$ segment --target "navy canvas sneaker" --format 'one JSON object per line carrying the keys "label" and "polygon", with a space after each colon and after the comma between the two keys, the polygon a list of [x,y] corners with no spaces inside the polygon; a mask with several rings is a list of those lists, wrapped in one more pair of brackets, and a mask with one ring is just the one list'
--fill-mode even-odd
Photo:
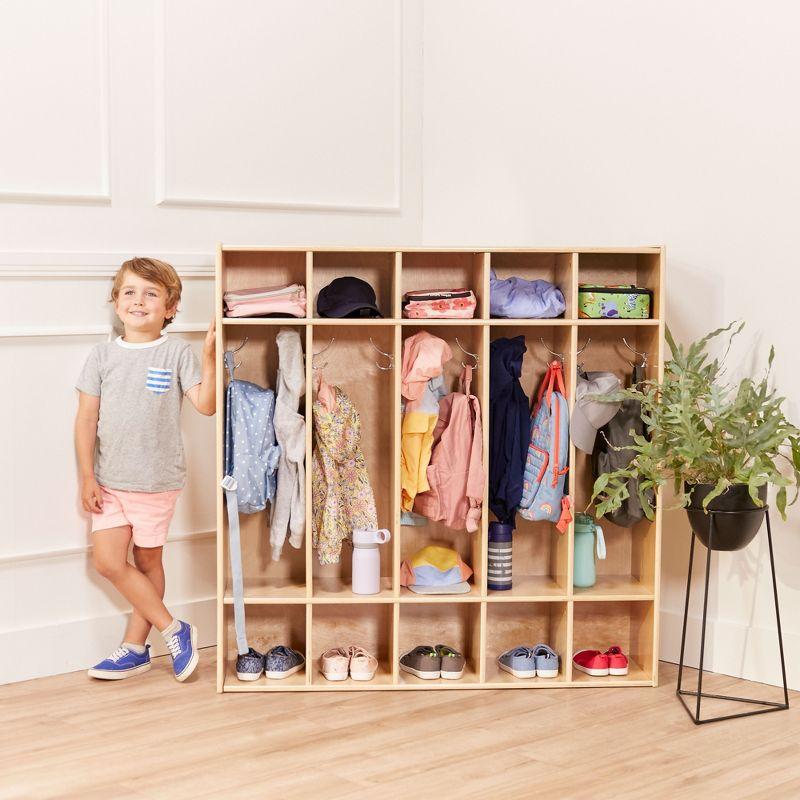
{"label": "navy canvas sneaker", "polygon": [[199,654],[197,648],[197,628],[184,621],[179,621],[180,626],[178,631],[167,640],[167,646],[172,657],[174,674],[177,680],[181,682],[190,676],[196,667],[199,660]]}
{"label": "navy canvas sneaker", "polygon": [[151,646],[147,645],[143,654],[139,655],[122,646],[116,649],[111,655],[88,670],[88,677],[106,680],[121,680],[148,671],[151,667],[149,651]]}
{"label": "navy canvas sneaker", "polygon": [[261,677],[264,671],[264,656],[260,653],[251,647],[247,653],[238,655],[236,663],[236,668],[237,678],[242,681],[254,681]]}
{"label": "navy canvas sneaker", "polygon": [[303,669],[305,662],[304,656],[298,651],[283,645],[278,645],[267,652],[264,657],[266,677],[270,679],[283,679]]}

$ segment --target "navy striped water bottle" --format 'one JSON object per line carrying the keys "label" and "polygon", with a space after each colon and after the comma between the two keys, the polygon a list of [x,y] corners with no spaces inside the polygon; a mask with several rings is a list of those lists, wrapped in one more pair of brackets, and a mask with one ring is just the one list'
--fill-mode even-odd
{"label": "navy striped water bottle", "polygon": [[512,539],[513,525],[491,521],[489,525],[488,538],[488,590],[508,590],[512,588]]}

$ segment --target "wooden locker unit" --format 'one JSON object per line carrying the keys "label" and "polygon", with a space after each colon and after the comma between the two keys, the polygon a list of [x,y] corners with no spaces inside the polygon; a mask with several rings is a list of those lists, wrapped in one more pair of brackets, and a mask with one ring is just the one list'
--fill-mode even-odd
{"label": "wooden locker unit", "polygon": [[[343,546],[340,564],[320,566],[311,539],[312,359],[306,357],[306,393],[299,410],[306,416],[306,531],[302,549],[295,550],[286,542],[280,562],[270,561],[268,513],[240,515],[248,640],[259,651],[284,643],[305,653],[306,669],[284,680],[238,681],[234,670],[236,655],[224,492],[217,488],[217,583],[218,607],[217,690],[222,692],[648,686],[657,686],[659,584],[662,513],[627,530],[603,520],[609,558],[598,562],[598,583],[589,589],[573,589],[573,529],[561,535],[553,524],[517,519],[513,549],[514,587],[509,591],[487,591],[488,485],[485,494],[480,530],[475,533],[452,531],[434,521],[421,528],[400,526],[400,374],[403,341],[423,328],[449,342],[454,355],[445,372],[451,391],[465,357],[456,342],[480,358],[471,389],[481,400],[484,425],[484,457],[488,473],[489,347],[493,339],[521,334],[527,337],[521,384],[529,397],[534,394],[551,358],[545,347],[564,354],[565,381],[571,405],[579,362],[588,370],[609,369],[627,382],[634,356],[621,341],[649,354],[649,376],[662,379],[664,354],[664,249],[660,247],[575,249],[509,248],[433,248],[383,249],[235,247],[219,245],[216,272],[217,358],[217,486],[223,477],[225,380],[222,353],[248,339],[235,376],[275,389],[277,365],[276,333],[283,326],[299,331],[307,355],[329,347],[320,358],[327,382],[340,385],[353,401],[362,420],[362,446],[376,500],[379,527],[389,528],[393,540],[381,548],[381,592],[373,596],[354,595],[350,588],[350,547]],[[399,586],[400,562],[433,541],[453,547],[474,570],[469,595],[419,595]],[[501,277],[545,278],[562,288],[567,306],[563,319],[489,319],[489,269]],[[224,318],[222,296],[225,290],[304,283],[308,300],[306,319]],[[636,284],[654,290],[651,320],[587,320],[578,318],[578,284]],[[316,296],[335,276],[360,276],[374,287],[383,319],[327,319],[316,316]],[[479,300],[474,320],[402,320],[401,296],[410,289],[471,287]],[[399,656],[418,644],[450,644],[465,655],[468,665],[461,680],[420,680],[398,669]],[[515,644],[549,643],[560,654],[560,673],[557,679],[517,679],[497,668],[496,657]],[[327,648],[361,644],[379,659],[378,673],[371,682],[327,682],[319,671],[319,657]],[[594,678],[572,669],[571,653],[586,646],[602,649],[618,644],[631,660],[628,676]],[[588,504],[592,484],[590,458],[570,446],[569,492],[576,512]],[[394,356],[394,370],[379,370],[387,362],[372,345]]]}

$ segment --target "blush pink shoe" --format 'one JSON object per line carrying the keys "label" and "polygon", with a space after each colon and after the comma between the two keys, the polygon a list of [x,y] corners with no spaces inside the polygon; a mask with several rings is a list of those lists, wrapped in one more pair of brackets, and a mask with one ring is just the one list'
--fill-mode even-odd
{"label": "blush pink shoe", "polygon": [[378,664],[377,659],[364,649],[353,645],[348,648],[350,659],[349,665],[350,677],[356,681],[367,681],[372,680],[377,670]]}
{"label": "blush pink shoe", "polygon": [[333,648],[324,652],[320,658],[320,671],[325,678],[330,681],[345,681],[348,677],[348,672],[350,664],[350,656],[349,649],[341,648]]}

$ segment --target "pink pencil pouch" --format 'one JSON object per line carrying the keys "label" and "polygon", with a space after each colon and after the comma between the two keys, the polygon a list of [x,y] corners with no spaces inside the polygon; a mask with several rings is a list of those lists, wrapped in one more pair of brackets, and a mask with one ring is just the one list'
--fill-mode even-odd
{"label": "pink pencil pouch", "polygon": [[402,317],[416,319],[447,318],[473,318],[477,304],[475,295],[471,290],[463,288],[448,290],[418,290],[409,292],[404,295],[402,305]]}
{"label": "pink pencil pouch", "polygon": [[223,297],[225,308],[225,316],[232,317],[281,316],[306,317],[306,295],[304,286],[295,283],[286,286],[276,287],[264,287],[226,292]]}

